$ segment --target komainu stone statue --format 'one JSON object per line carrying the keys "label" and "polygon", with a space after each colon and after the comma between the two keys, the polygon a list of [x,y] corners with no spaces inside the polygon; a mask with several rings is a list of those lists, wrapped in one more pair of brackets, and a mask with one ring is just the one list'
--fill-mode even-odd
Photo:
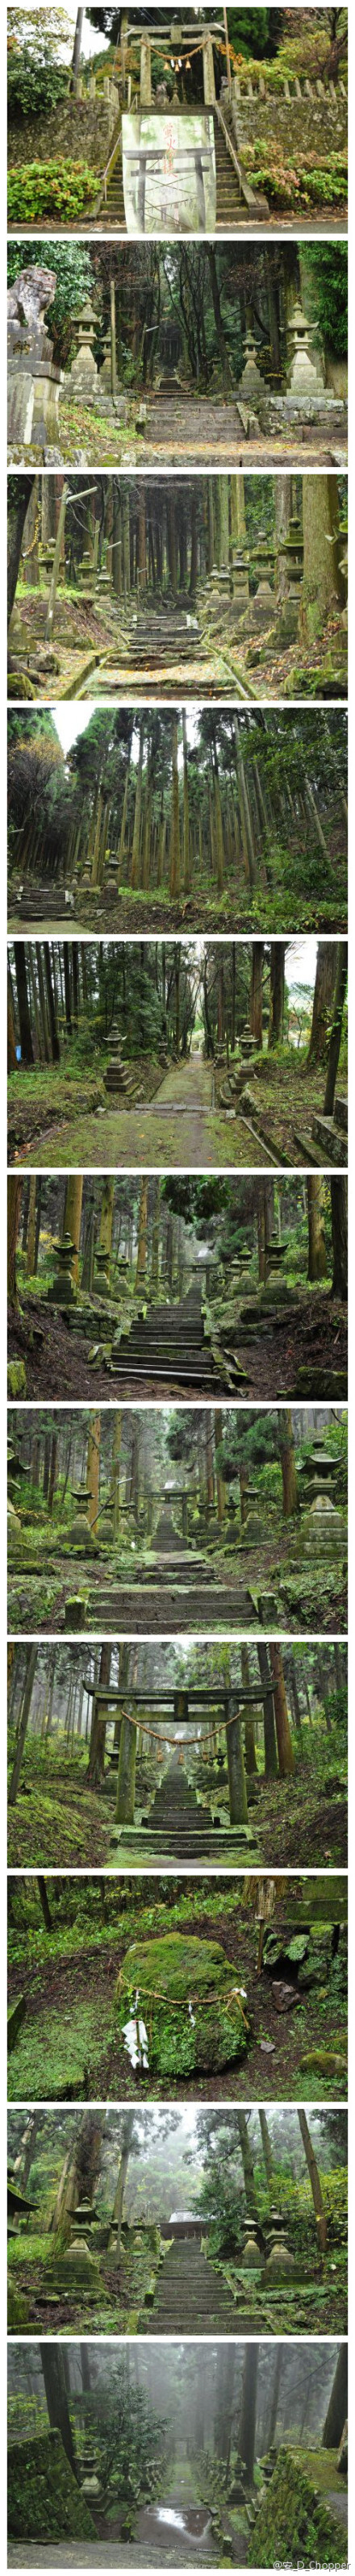
{"label": "komainu stone statue", "polygon": [[21,330],[25,329],[30,339],[43,335],[52,354],[52,343],[48,342],[47,334],[44,330],[44,314],[54,295],[57,281],[56,273],[38,265],[25,268],[14,281],[7,294],[7,308],[8,322],[19,326]]}
{"label": "komainu stone statue", "polygon": [[45,450],[54,443],[58,435],[58,406],[61,377],[60,371],[53,363],[53,344],[45,328],[44,314],[53,297],[56,286],[56,272],[36,264],[23,270],[14,281],[7,298],[8,332],[8,444],[31,445]]}

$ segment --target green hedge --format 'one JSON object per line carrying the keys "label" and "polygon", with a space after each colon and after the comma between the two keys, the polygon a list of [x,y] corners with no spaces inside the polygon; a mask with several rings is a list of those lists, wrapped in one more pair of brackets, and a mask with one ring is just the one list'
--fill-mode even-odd
{"label": "green hedge", "polygon": [[86,163],[58,162],[51,161],[46,164],[35,162],[10,169],[8,177],[8,221],[25,223],[47,215],[60,217],[64,220],[74,219],[84,211],[91,211],[95,201],[99,182]]}

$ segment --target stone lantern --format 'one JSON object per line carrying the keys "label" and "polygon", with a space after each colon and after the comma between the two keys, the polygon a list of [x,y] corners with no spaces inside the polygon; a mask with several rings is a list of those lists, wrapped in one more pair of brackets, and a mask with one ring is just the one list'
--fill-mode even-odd
{"label": "stone lantern", "polygon": [[315,325],[310,324],[304,313],[300,301],[294,308],[288,326],[288,334],[292,349],[291,371],[289,377],[289,390],[293,400],[308,398],[318,400],[323,389],[321,376],[310,354],[309,342],[313,336]]}
{"label": "stone lantern", "polygon": [[123,1092],[128,1089],[129,1078],[122,1059],[121,1048],[122,1043],[117,1023],[113,1023],[111,1029],[109,1037],[104,1039],[104,1043],[110,1051],[105,1074],[105,1087],[112,1092]]}
{"label": "stone lantern", "polygon": [[250,611],[252,622],[258,626],[269,626],[274,608],[274,574],[275,552],[272,540],[261,533],[253,554],[253,567],[257,580],[257,590],[251,602]]}
{"label": "stone lantern", "polygon": [[77,1547],[82,1546],[85,1552],[95,1545],[94,1536],[88,1517],[89,1505],[93,1498],[91,1489],[71,1487],[71,1494],[76,1507],[74,1516],[70,1528],[70,1537]]}
{"label": "stone lantern", "polygon": [[96,396],[99,382],[98,371],[93,352],[93,344],[97,330],[97,320],[89,297],[74,318],[73,325],[73,336],[76,342],[76,351],[71,367],[69,381],[74,399],[85,405],[92,404]]}
{"label": "stone lantern", "polygon": [[294,2273],[295,2266],[294,2256],[290,2253],[286,2240],[286,2229],[282,2213],[275,2210],[271,2210],[267,2231],[268,2237],[268,2250],[265,2268],[265,2281],[271,2286],[280,2284]]}
{"label": "stone lantern", "polygon": [[314,1432],[312,1447],[307,1453],[298,1470],[298,1475],[302,1501],[304,1489],[307,1506],[324,1498],[325,1494],[331,1501],[337,1474],[337,1462],[333,1453],[326,1449],[322,1432]]}
{"label": "stone lantern", "polygon": [[259,367],[257,356],[257,345],[252,330],[248,328],[244,343],[244,363],[243,370],[238,383],[237,392],[242,397],[244,402],[250,403],[253,409],[257,411],[259,403],[263,401],[267,394],[267,387]]}
{"label": "stone lantern", "polygon": [[302,1510],[300,1541],[303,1553],[330,1558],[337,1557],[343,1553],[346,1543],[343,1513],[332,1499],[337,1472],[337,1463],[332,1453],[326,1450],[322,1433],[314,1434],[312,1449],[306,1456],[297,1471]]}
{"label": "stone lantern", "polygon": [[248,2213],[247,2217],[243,2222],[243,2232],[244,2240],[242,2256],[242,2268],[251,2271],[261,2271],[261,2257],[258,2243],[256,2222]]}
{"label": "stone lantern", "polygon": [[104,351],[104,358],[101,366],[99,375],[100,395],[103,391],[110,399],[112,396],[112,351],[111,328],[110,325],[105,334],[103,343]]}
{"label": "stone lantern", "polygon": [[301,523],[298,514],[294,512],[290,518],[288,529],[284,537],[279,540],[279,562],[283,564],[285,573],[288,596],[298,607],[299,597],[303,574],[303,541]]}
{"label": "stone lantern", "polygon": [[67,1231],[61,1240],[54,1241],[53,1248],[56,1258],[56,1268],[53,1280],[48,1288],[47,1297],[47,1302],[62,1308],[70,1307],[75,1301],[75,1291],[72,1278],[72,1265],[77,1249]]}
{"label": "stone lantern", "polygon": [[244,548],[232,541],[231,556],[231,577],[234,612],[239,618],[249,607],[249,582],[248,559]]}
{"label": "stone lantern", "polygon": [[108,1250],[98,1246],[95,1253],[94,1284],[99,1290],[100,1295],[107,1297],[110,1293],[109,1260]]}

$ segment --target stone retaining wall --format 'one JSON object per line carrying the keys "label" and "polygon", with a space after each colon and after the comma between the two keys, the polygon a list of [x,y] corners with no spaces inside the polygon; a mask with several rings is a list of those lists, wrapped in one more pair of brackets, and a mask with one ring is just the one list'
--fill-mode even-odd
{"label": "stone retaining wall", "polygon": [[239,144],[262,142],[270,146],[278,142],[291,159],[301,150],[302,157],[318,148],[322,156],[330,151],[343,149],[347,140],[347,94],[344,83],[324,85],[320,82],[313,84],[307,81],[284,84],[283,91],[268,90],[265,80],[255,83],[249,78],[245,84],[234,78],[233,83],[233,122]]}
{"label": "stone retaining wall", "polygon": [[8,2508],[10,2537],[25,2542],[70,2540],[90,2543],[95,2536],[95,2527],[64,2450],[59,2431],[50,2428],[47,2434],[24,2441],[10,2441],[8,2463]]}
{"label": "stone retaining wall", "polygon": [[75,163],[85,162],[100,172],[105,168],[119,112],[118,92],[112,82],[108,82],[104,94],[79,96],[75,99],[69,96],[47,117],[27,118],[20,123],[9,127],[8,158],[10,167],[26,166],[36,161],[42,164],[52,161],[69,160]]}
{"label": "stone retaining wall", "polygon": [[314,2559],[321,2566],[340,2566],[346,2562],[346,2532],[329,2511],[325,2495],[318,2493],[312,2477],[312,2456],[293,2457],[292,2451],[281,2447],[276,2465],[257,2514],[250,2550],[249,2563],[260,2568],[281,2565],[314,2565]]}

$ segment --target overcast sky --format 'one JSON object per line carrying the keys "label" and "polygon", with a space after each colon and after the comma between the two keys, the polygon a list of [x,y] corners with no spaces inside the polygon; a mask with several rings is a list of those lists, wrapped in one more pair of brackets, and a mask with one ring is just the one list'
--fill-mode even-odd
{"label": "overcast sky", "polygon": [[[85,15],[81,51],[87,57],[99,51],[109,40],[101,33],[99,28],[91,25],[86,13]],[[67,17],[72,25],[74,35],[77,13],[76,0],[63,0]],[[166,9],[166,0],[161,0],[164,20],[169,13]],[[192,0],[192,4],[188,15],[198,14],[195,8],[195,0]]]}
{"label": "overcast sky", "polygon": [[[92,26],[86,14],[85,15],[81,47],[82,54],[87,57],[99,51],[109,41],[103,32],[101,36],[99,28]],[[73,29],[74,38],[77,13],[76,0],[64,0],[65,13]],[[67,53],[67,48],[63,50]]]}

